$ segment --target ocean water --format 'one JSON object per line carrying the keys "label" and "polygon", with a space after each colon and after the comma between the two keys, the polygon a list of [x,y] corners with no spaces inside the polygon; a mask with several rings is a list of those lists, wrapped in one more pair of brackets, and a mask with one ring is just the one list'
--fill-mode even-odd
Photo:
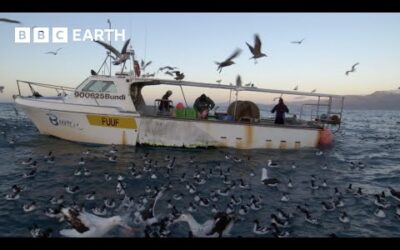
{"label": "ocean water", "polygon": [[[103,204],[103,198],[114,198],[117,204],[116,208],[108,209],[106,217],[123,214],[125,222],[138,230],[133,234],[116,227],[104,236],[119,237],[144,237],[144,226],[135,224],[133,220],[135,210],[119,209],[123,195],[116,194],[117,175],[123,176],[127,194],[138,202],[140,195],[146,195],[145,186],[160,187],[170,182],[173,186],[168,189],[157,203],[155,209],[156,217],[167,216],[171,210],[167,205],[169,199],[180,212],[190,213],[186,210],[190,202],[196,204],[197,210],[191,214],[200,224],[212,218],[211,205],[215,204],[219,211],[225,211],[230,200],[230,196],[218,196],[219,200],[206,207],[200,206],[186,188],[186,182],[180,182],[181,175],[185,172],[187,181],[194,183],[193,176],[196,168],[207,173],[212,168],[214,176],[206,179],[206,183],[202,185],[194,184],[200,197],[210,197],[210,192],[228,187],[219,176],[218,164],[228,179],[237,182],[241,178],[252,187],[248,190],[236,187],[229,192],[243,199],[242,203],[248,203],[251,195],[262,196],[262,208],[257,211],[249,209],[248,214],[241,216],[238,212],[240,205],[235,207],[234,213],[236,221],[231,231],[231,237],[274,237],[271,233],[260,235],[253,233],[253,221],[257,218],[262,226],[269,226],[271,222],[270,216],[279,208],[294,215],[290,220],[290,226],[283,230],[290,232],[290,237],[328,237],[334,234],[339,237],[400,237],[400,216],[396,215],[396,206],[400,203],[390,196],[388,185],[400,191],[400,113],[393,111],[345,111],[341,130],[335,134],[334,144],[330,148],[303,150],[245,150],[223,149],[193,149],[117,146],[117,162],[113,163],[107,159],[111,146],[99,146],[70,142],[48,136],[40,135],[35,127],[21,111],[16,111],[12,104],[0,104],[0,237],[31,237],[29,227],[35,224],[44,229],[49,228],[53,230],[52,237],[62,237],[58,231],[72,227],[66,222],[60,222],[55,218],[48,218],[43,211],[47,208],[54,207],[49,200],[52,196],[64,195],[66,207],[74,201],[83,205],[86,211]],[[261,171],[269,159],[278,163],[278,167],[272,168],[267,167],[269,176],[278,178],[281,182],[277,187],[269,187],[260,182]],[[374,194],[384,191],[391,206],[384,209],[386,217],[381,219],[373,214],[377,207],[374,203]],[[334,187],[338,188],[343,197],[344,206],[333,211],[323,211],[321,203],[335,196]],[[143,178],[135,179],[130,173],[129,168],[133,162],[136,170],[143,170],[144,164],[143,155],[147,154],[153,165],[153,172],[143,172]],[[168,237],[188,237],[189,228],[186,223],[181,222],[170,225]],[[34,178],[22,178],[23,174],[31,170],[20,163],[30,157],[38,161],[37,173]],[[74,173],[82,156],[86,162],[85,168],[92,172],[89,176],[75,176]],[[18,200],[6,200],[5,196],[11,192],[11,188],[14,184],[24,187]],[[298,205],[307,208],[313,217],[319,220],[319,225],[313,225],[305,221],[304,214],[297,209]],[[354,190],[360,187],[365,195],[359,198],[345,190],[351,182]],[[167,177],[167,156],[177,158],[173,169]],[[33,201],[37,202],[37,209],[30,212],[23,212],[22,206]],[[80,191],[75,194],[68,194],[64,188],[65,184],[80,187]],[[350,218],[350,224],[342,224],[337,218],[344,210]],[[55,164],[49,164],[43,159],[51,150],[55,157]],[[95,200],[85,201],[85,193],[96,191]],[[311,189],[311,175],[315,175],[315,184],[320,186],[318,190]],[[226,154],[242,159],[239,163],[225,158]],[[173,200],[173,194],[181,193],[185,196],[180,200]],[[281,202],[282,193],[288,193],[289,202]],[[107,171],[113,179],[107,182],[103,176]],[[364,168],[351,167],[351,160],[357,166],[360,161]],[[287,183],[290,178],[294,187],[288,188]],[[81,154],[88,149],[92,152],[88,155]],[[322,187],[323,179],[328,184],[327,188]],[[152,173],[156,175],[156,179],[151,178]],[[324,154],[317,154],[320,149]],[[297,168],[292,168],[294,162]],[[322,168],[326,163],[327,169]]]}

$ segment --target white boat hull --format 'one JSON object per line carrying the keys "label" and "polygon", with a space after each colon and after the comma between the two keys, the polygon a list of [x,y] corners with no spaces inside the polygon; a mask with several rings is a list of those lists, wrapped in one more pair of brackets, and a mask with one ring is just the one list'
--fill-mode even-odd
{"label": "white boat hull", "polygon": [[42,103],[33,99],[25,98],[16,98],[16,103],[30,118],[41,133],[72,141],[99,144],[131,145],[144,144],[156,146],[189,147],[227,147],[241,149],[289,149],[310,148],[318,146],[320,138],[321,129],[315,128],[294,127],[288,125],[282,126],[236,123],[220,121],[212,121],[155,117],[140,117],[138,113],[132,113],[120,112],[116,109],[107,109],[99,108],[95,109],[91,106],[74,106],[74,111],[65,109],[69,106],[62,103]]}
{"label": "white boat hull", "polygon": [[41,134],[51,135],[65,140],[88,143],[101,144],[130,145],[136,145],[137,141],[139,122],[135,115],[120,114],[114,113],[109,114],[82,112],[78,112],[59,110],[47,109],[35,107],[27,100],[17,98],[16,103],[26,114],[32,121],[38,129]]}
{"label": "white boat hull", "polygon": [[159,146],[196,147],[227,147],[241,149],[289,149],[310,148],[318,146],[321,130],[317,128],[304,128],[284,126],[249,124],[226,122],[219,121],[217,122],[197,120],[174,119],[147,117],[141,117],[138,139],[138,143]]}

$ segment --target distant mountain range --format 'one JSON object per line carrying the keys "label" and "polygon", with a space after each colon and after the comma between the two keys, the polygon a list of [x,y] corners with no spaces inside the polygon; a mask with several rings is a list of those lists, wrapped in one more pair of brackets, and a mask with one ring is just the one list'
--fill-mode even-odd
{"label": "distant mountain range", "polygon": [[[345,95],[344,109],[347,110],[351,109],[368,110],[400,110],[400,90],[392,90],[390,91],[377,91],[371,94],[367,95]],[[302,104],[305,103],[313,103],[316,101],[310,101],[305,99],[297,101],[286,102],[290,110],[299,111]],[[269,110],[276,104],[267,105],[257,103],[261,110]],[[220,103],[221,109],[226,109],[225,105]]]}
{"label": "distant mountain range", "polygon": [[345,96],[345,103],[344,105],[345,109],[365,109],[372,110],[370,109],[387,110],[400,110],[400,90],[395,90],[391,91],[377,91],[369,95],[349,95]]}

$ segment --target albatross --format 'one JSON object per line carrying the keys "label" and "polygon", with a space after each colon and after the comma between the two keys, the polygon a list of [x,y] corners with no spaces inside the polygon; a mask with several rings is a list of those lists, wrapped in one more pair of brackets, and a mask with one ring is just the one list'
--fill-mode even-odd
{"label": "albatross", "polygon": [[60,234],[66,237],[101,237],[108,233],[111,229],[118,225],[123,227],[129,230],[132,230],[132,228],[125,224],[120,216],[115,216],[107,218],[103,218],[86,212],[80,212],[74,209],[70,208],[64,208],[61,210],[66,220],[72,225],[73,229],[64,229],[60,231]]}

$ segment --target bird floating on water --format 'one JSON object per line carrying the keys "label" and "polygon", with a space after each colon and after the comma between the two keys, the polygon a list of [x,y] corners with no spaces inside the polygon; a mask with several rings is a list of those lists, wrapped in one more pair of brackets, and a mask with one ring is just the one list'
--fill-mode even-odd
{"label": "bird floating on water", "polygon": [[262,44],[260,38],[258,34],[255,34],[254,37],[254,47],[253,47],[249,44],[246,41],[246,44],[248,47],[250,51],[253,55],[254,56],[249,59],[254,59],[254,63],[256,64],[257,63],[256,59],[259,58],[263,57],[267,57],[267,55],[261,52],[261,46]]}

